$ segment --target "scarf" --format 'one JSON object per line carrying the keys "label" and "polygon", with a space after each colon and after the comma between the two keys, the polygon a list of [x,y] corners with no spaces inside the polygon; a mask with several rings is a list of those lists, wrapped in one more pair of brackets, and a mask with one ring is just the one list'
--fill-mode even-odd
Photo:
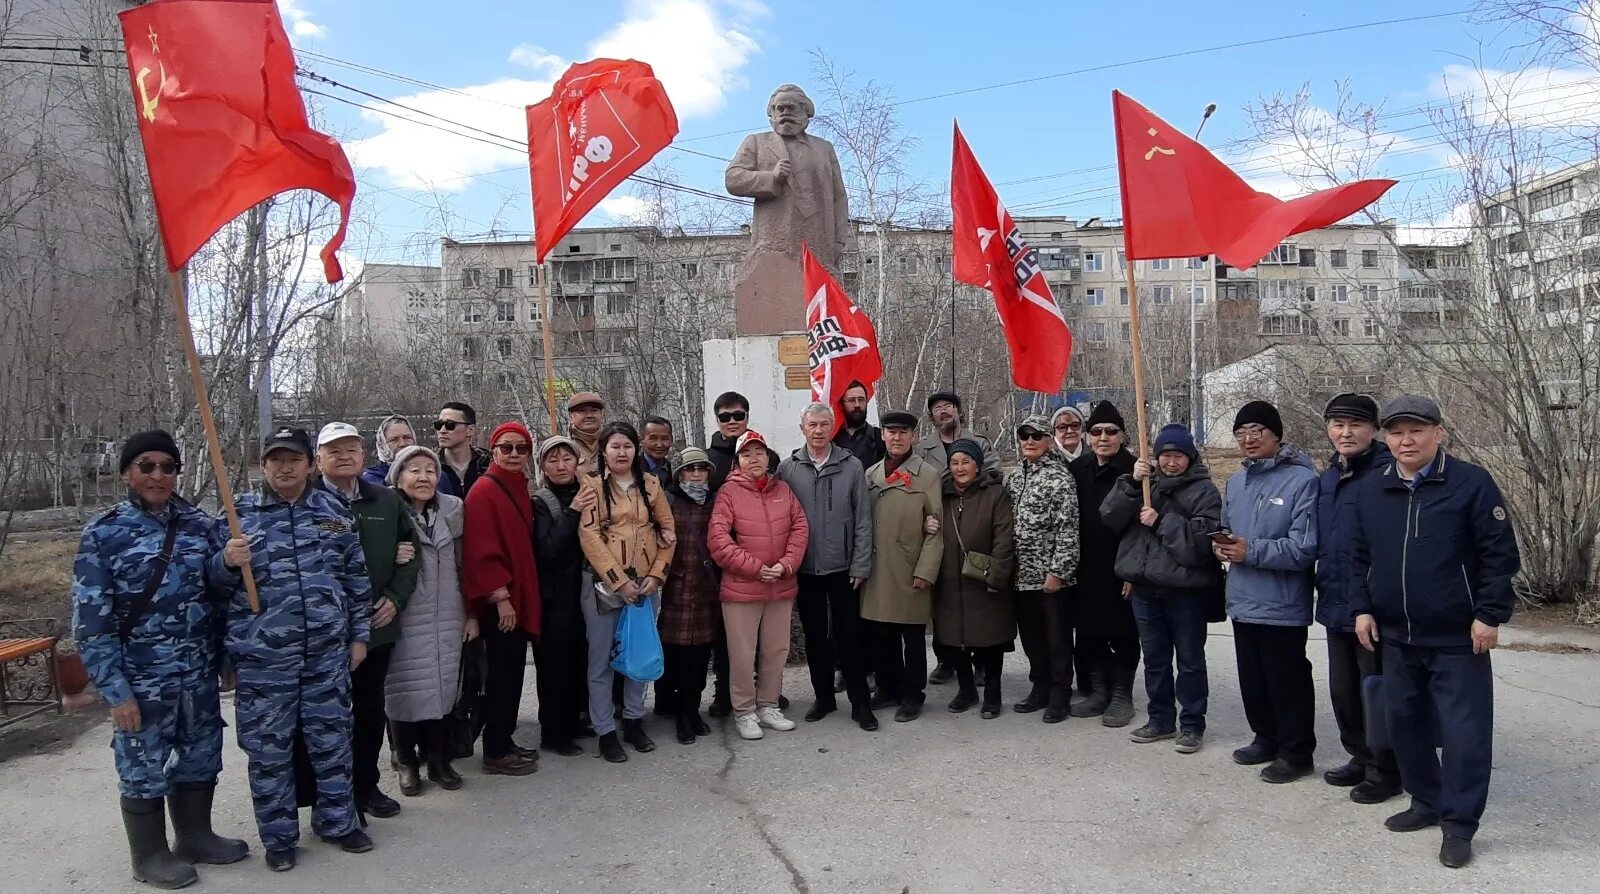
{"label": "scarf", "polygon": [[683,494],[698,504],[703,506],[709,495],[709,485],[705,483],[696,483],[680,482],[679,487]]}
{"label": "scarf", "polygon": [[907,456],[897,457],[890,455],[886,455],[884,461],[884,468],[886,479],[897,471],[909,455],[908,453]]}
{"label": "scarf", "polygon": [[568,508],[577,495],[580,485],[576,478],[571,482],[564,485],[559,485],[552,483],[547,483],[547,487],[557,498],[563,508]]}

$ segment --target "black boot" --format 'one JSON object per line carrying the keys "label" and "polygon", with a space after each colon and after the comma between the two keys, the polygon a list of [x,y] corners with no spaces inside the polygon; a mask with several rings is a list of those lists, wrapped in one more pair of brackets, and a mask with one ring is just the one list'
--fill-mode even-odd
{"label": "black boot", "polygon": [[978,692],[974,686],[968,685],[961,687],[952,701],[948,704],[947,709],[953,713],[961,713],[971,709],[979,703]]}
{"label": "black boot", "polygon": [[1135,709],[1132,692],[1136,668],[1118,666],[1111,671],[1112,682],[1110,699],[1101,719],[1104,727],[1123,727],[1129,724],[1135,716]]}
{"label": "black boot", "polygon": [[190,864],[171,852],[168,845],[162,799],[138,799],[123,797],[120,803],[130,853],[132,873],[135,880],[161,889],[176,889],[186,887],[198,880],[198,875]]}
{"label": "black boot", "polygon": [[995,674],[985,678],[981,715],[983,719],[992,719],[999,716],[1002,711],[1002,699],[1000,674]]}
{"label": "black boot", "polygon": [[732,714],[732,709],[730,688],[726,680],[722,678],[716,678],[714,685],[714,695],[712,703],[706,714],[713,718],[726,718]]}
{"label": "black boot", "polygon": [[687,713],[680,711],[675,716],[675,728],[676,738],[679,743],[685,745],[693,745],[696,740],[696,733],[694,721]]}
{"label": "black boot", "polygon": [[629,759],[619,740],[617,733],[613,731],[600,735],[598,741],[600,752],[606,761],[614,763],[627,762]]}
{"label": "black boot", "polygon": [[622,737],[623,741],[631,745],[640,753],[647,753],[655,750],[655,744],[645,732],[642,719],[624,719]]}
{"label": "black boot", "polygon": [[1098,665],[1091,669],[1089,677],[1090,692],[1082,701],[1070,706],[1069,711],[1072,717],[1095,717],[1103,715],[1110,701],[1110,682],[1108,669],[1102,665]]}
{"label": "black boot", "polygon": [[935,668],[930,674],[928,678],[928,683],[934,685],[943,685],[949,683],[954,677],[955,671],[950,663],[942,660],[937,663]]}
{"label": "black boot", "polygon": [[409,761],[405,760],[399,761],[399,768],[397,776],[398,787],[402,795],[406,797],[416,797],[422,793],[422,789],[420,767],[414,755]]}
{"label": "black boot", "polygon": [[249,852],[248,845],[242,840],[222,837],[215,834],[212,828],[211,819],[215,783],[175,783],[167,800],[175,838],[172,850],[175,855],[188,862],[221,865],[234,863],[245,858]]}
{"label": "black boot", "polygon": [[1035,683],[1026,697],[1012,706],[1015,712],[1021,714],[1032,713],[1040,710],[1048,704],[1048,687]]}
{"label": "black boot", "polygon": [[449,748],[448,741],[449,735],[447,726],[443,722],[435,721],[429,727],[426,740],[427,744],[426,753],[427,778],[444,789],[451,791],[459,790],[463,784],[462,778],[452,766],[450,755],[454,752]]}
{"label": "black boot", "polygon": [[1060,723],[1073,713],[1070,709],[1070,700],[1071,690],[1052,686],[1049,695],[1048,703],[1041,718],[1046,723]]}

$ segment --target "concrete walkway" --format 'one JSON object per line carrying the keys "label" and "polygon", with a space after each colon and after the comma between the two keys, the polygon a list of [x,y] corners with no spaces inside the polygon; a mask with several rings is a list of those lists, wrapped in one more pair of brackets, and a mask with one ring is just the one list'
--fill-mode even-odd
{"label": "concrete walkway", "polygon": [[[944,711],[953,687],[930,687],[929,711],[915,724],[894,724],[886,711],[878,734],[860,733],[843,713],[758,742],[743,742],[729,728],[687,749],[673,741],[668,722],[651,721],[659,750],[614,767],[596,757],[542,757],[540,772],[526,779],[483,777],[473,760],[459,762],[468,784],[455,794],[429,787],[394,819],[373,821],[374,853],[349,857],[315,840],[306,821],[300,866],[284,876],[266,871],[251,817],[242,757],[230,738],[219,804],[218,828],[251,841],[252,858],[230,867],[202,867],[200,890],[298,892],[726,892],[1218,891],[1549,892],[1600,889],[1600,654],[1496,653],[1498,718],[1494,783],[1474,865],[1455,872],[1438,866],[1438,831],[1401,835],[1384,831],[1381,820],[1404,802],[1365,808],[1315,777],[1285,786],[1267,785],[1228,757],[1248,736],[1235,684],[1231,639],[1219,624],[1209,644],[1212,694],[1207,748],[1195,755],[1178,755],[1169,742],[1134,746],[1123,731],[1075,718],[1055,727],[1008,711],[1025,688],[1023,656],[1008,656],[1005,715],[991,721]],[[7,892],[149,891],[129,880],[105,724],[60,753],[17,758],[0,764],[0,860]],[[1319,715],[1319,771],[1344,761],[1325,703]],[[787,686],[798,719],[810,702],[802,669],[790,669]],[[1321,641],[1313,642],[1320,700],[1327,698]],[[531,679],[522,716],[534,716]],[[533,725],[525,720],[521,741],[535,742]]]}

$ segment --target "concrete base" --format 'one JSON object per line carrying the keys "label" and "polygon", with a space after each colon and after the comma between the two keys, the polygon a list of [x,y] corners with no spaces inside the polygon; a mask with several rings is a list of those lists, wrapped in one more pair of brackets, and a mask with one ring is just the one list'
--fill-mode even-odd
{"label": "concrete base", "polygon": [[790,389],[785,386],[785,367],[778,362],[778,341],[784,335],[772,334],[703,341],[705,431],[709,433],[718,430],[712,404],[718,395],[731,390],[743,394],[751,403],[750,426],[767,438],[769,446],[784,458],[803,444],[799,428],[800,413],[812,402],[810,389]]}

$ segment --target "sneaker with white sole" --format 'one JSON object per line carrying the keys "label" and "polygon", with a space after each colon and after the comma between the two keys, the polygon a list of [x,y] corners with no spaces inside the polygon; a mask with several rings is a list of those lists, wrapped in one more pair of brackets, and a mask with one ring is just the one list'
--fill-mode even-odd
{"label": "sneaker with white sole", "polygon": [[755,713],[761,726],[778,731],[789,731],[795,729],[796,724],[785,717],[777,707],[762,707]]}
{"label": "sneaker with white sole", "polygon": [[1175,743],[1175,751],[1186,754],[1198,752],[1203,747],[1203,733],[1192,729],[1185,729],[1180,732]]}
{"label": "sneaker with white sole", "polygon": [[755,713],[737,715],[735,719],[736,729],[739,735],[745,740],[756,740],[764,738],[760,723]]}

